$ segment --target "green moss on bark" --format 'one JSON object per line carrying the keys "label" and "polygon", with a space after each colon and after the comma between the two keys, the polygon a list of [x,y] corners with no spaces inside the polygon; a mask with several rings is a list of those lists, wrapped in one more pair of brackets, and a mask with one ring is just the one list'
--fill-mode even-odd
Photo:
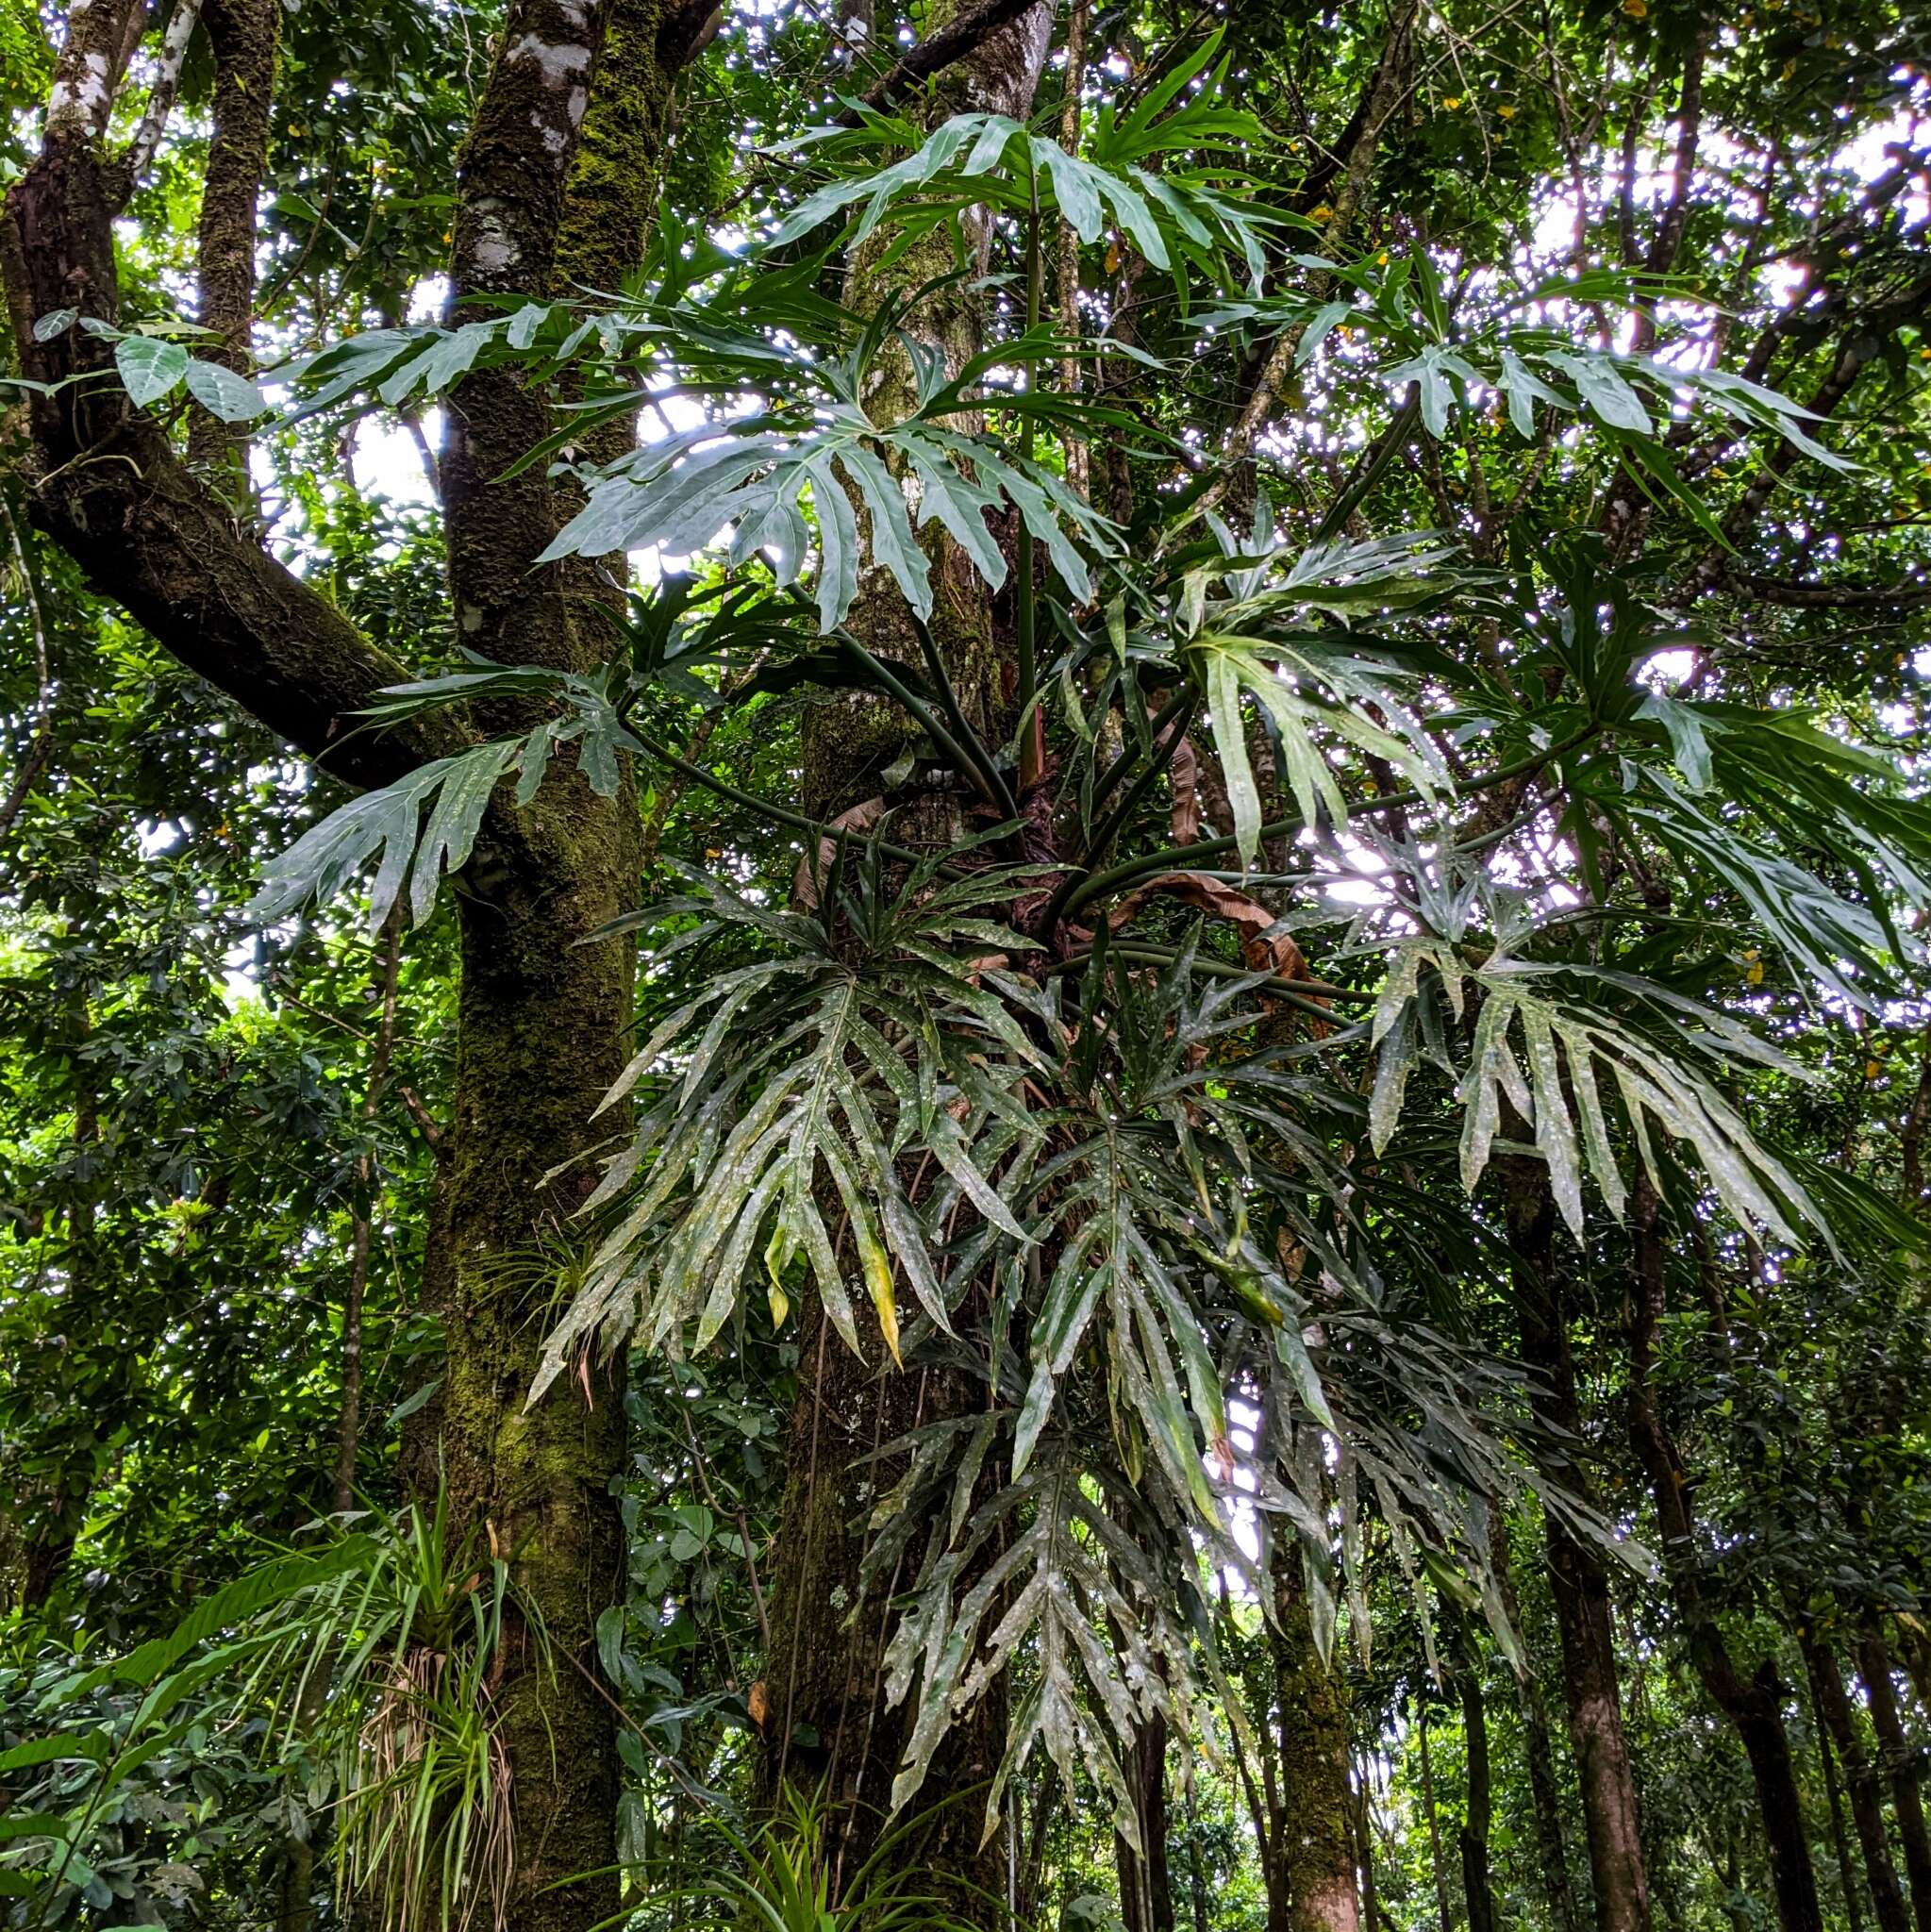
{"label": "green moss on bark", "polygon": [[[524,1404],[572,1256],[586,1237],[573,1217],[596,1178],[584,1158],[624,1121],[591,1117],[623,1064],[634,1006],[634,947],[623,939],[583,943],[638,900],[641,833],[631,786],[603,800],[563,761],[508,836],[503,792],[465,874],[457,1116],[433,1273],[448,1343],[437,1443],[459,1529],[476,1526],[504,1554],[533,1626],[510,1629],[495,1700],[511,1773],[518,1857],[516,1932],[577,1932],[615,1912],[614,1824],[620,1774],[613,1707],[598,1677],[595,1620],[624,1593],[626,1541],[612,1484],[624,1463],[623,1363],[590,1363],[531,1408]],[[587,8],[571,0],[527,0],[506,24],[485,110],[465,150],[456,243],[458,286],[545,296],[567,283],[614,287],[640,258],[655,199],[669,78],[657,58],[655,0]],[[507,371],[466,380],[453,397],[442,472],[454,602],[462,641],[499,660],[588,671],[608,658],[618,634],[588,612],[591,600],[611,596],[586,562],[531,567],[574,501],[536,465],[512,479],[503,474],[550,429],[546,403]],[[524,729],[534,719],[516,705],[480,722],[491,730]]]}
{"label": "green moss on bark", "polygon": [[623,1591],[624,1537],[611,1484],[624,1453],[621,1367],[587,1366],[582,1380],[557,1388],[536,1407],[524,1406],[568,1254],[580,1236],[570,1221],[591,1181],[583,1168],[546,1185],[545,1174],[585,1152],[608,1126],[590,1117],[619,1068],[633,1005],[632,950],[623,942],[577,943],[634,901],[638,834],[632,799],[598,800],[576,774],[558,773],[522,824],[524,843],[513,864],[486,840],[471,867],[482,887],[462,904],[463,976],[453,1159],[448,1175],[439,1297],[448,1343],[436,1443],[458,1530],[478,1526],[488,1546],[509,1556],[514,1586],[541,1633],[511,1618],[495,1705],[511,1772],[518,1848],[517,1932],[572,1932],[615,1908],[608,1877],[558,1886],[559,1878],[609,1866],[618,1776],[612,1710],[595,1682],[595,1618]]}
{"label": "green moss on bark", "polygon": [[1273,1642],[1280,1730],[1280,1767],[1285,1813],[1278,1844],[1290,1907],[1288,1923],[1293,1932],[1357,1932],[1359,1923],[1354,1845],[1353,1802],[1348,1780],[1349,1741],[1343,1684],[1336,1669],[1322,1657],[1316,1640],[1298,1544],[1289,1538],[1276,1544],[1273,1563],[1276,1621]]}
{"label": "green moss on bark", "polygon": [[675,78],[658,57],[658,41],[664,11],[663,0],[616,0],[606,33],[593,94],[573,160],[557,255],[559,276],[592,289],[615,289],[641,258],[655,215],[663,159],[664,137]]}

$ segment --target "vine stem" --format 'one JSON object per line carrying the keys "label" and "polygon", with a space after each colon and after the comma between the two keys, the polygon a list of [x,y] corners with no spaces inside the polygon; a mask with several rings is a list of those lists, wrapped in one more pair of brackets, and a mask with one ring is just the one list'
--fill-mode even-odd
{"label": "vine stem", "polygon": [[[1043,720],[1037,705],[1036,627],[1033,540],[1022,518],[1019,526],[1015,579],[1017,631],[1017,704],[1020,716],[1026,721],[1020,754],[1020,788],[1023,794],[1038,785],[1044,772]],[[1026,329],[1031,334],[1040,323],[1042,270],[1040,232],[1040,212],[1036,174],[1031,179],[1027,249]],[[1030,460],[1033,453],[1033,423],[1030,408],[1021,418],[1021,458]]]}

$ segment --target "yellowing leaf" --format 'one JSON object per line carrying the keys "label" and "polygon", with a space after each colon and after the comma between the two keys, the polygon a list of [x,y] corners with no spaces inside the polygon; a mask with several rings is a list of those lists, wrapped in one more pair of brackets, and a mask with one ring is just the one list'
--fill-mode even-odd
{"label": "yellowing leaf", "polygon": [[899,1345],[899,1331],[893,1286],[890,1267],[883,1251],[874,1241],[861,1243],[868,1287],[887,1346],[895,1363],[902,1365]]}

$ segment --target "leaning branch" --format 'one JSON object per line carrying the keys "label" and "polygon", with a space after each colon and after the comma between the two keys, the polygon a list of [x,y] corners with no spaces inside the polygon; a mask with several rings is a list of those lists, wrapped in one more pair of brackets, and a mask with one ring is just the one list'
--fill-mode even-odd
{"label": "leaning branch", "polygon": [[[914,92],[927,80],[974,53],[993,35],[1032,9],[1039,0],[979,0],[911,47],[862,97],[865,107],[885,109]],[[846,115],[847,124],[856,124],[859,117],[854,112]]]}
{"label": "leaning branch", "polygon": [[1796,608],[1865,610],[1919,608],[1931,604],[1931,585],[1852,586],[1800,582],[1730,571],[1714,587],[1765,603]]}
{"label": "leaning branch", "polygon": [[74,558],[96,591],[121,604],[174,656],[235,699],[275,733],[353,785],[384,785],[424,760],[459,749],[467,738],[455,716],[435,713],[382,737],[355,727],[379,690],[407,676],[406,667],[371,645],[333,604],[237,529],[230,508],[179,460],[158,419],[134,405],[116,375],[106,341],[75,327],[35,342],[35,320],[67,307],[111,324],[120,308],[113,247],[118,170],[92,141],[52,142],[8,195],[0,218],[0,271],[24,377],[36,386],[28,411],[33,448],[25,468],[34,522]]}
{"label": "leaning branch", "polygon": [[141,180],[154,158],[175,102],[190,42],[201,12],[201,0],[178,0],[166,29],[157,69],[143,115],[122,163],[128,192]]}

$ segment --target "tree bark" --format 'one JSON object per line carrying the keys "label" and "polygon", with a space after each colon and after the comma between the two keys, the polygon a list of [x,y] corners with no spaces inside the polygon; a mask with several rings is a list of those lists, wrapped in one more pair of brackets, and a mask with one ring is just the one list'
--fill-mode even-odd
{"label": "tree bark", "polygon": [[1862,1902],[1854,1872],[1844,1817],[1842,1793],[1829,1731],[1823,1706],[1812,1684],[1810,1690],[1819,1755],[1827,1794],[1833,1845],[1848,1932],[1862,1932]]}
{"label": "tree bark", "polygon": [[379,688],[406,678],[408,667],[370,646],[330,601],[236,530],[227,504],[180,463],[156,418],[133,406],[115,379],[108,344],[74,327],[39,343],[31,339],[34,320],[68,307],[112,324],[121,312],[113,248],[118,183],[97,143],[81,135],[49,133],[42,155],[8,193],[0,231],[0,270],[24,376],[58,386],[75,376],[108,377],[33,395],[27,413],[32,447],[25,460],[36,525],[73,558],[95,591],[123,606],[170,653],[235,699],[278,735],[350,784],[385,785],[423,760],[461,749],[467,737],[456,717],[441,711],[387,734],[350,733],[356,712],[373,702]]}
{"label": "tree bark", "polygon": [[[1531,1671],[1518,1677],[1518,1695],[1523,1728],[1525,1767],[1529,1783],[1537,1845],[1541,1860],[1540,1878],[1554,1932],[1578,1932],[1578,1919],[1569,1872],[1557,1779],[1554,1739],[1540,1677]],[[1498,1502],[1491,1500],[1490,1510],[1490,1561],[1507,1621],[1520,1636],[1523,1634],[1506,1514]]]}
{"label": "tree bark", "polygon": [[1193,1778],[1190,1765],[1183,1786],[1188,1827],[1190,1894],[1190,1902],[1193,1932],[1209,1932],[1209,1923],[1207,1882],[1203,1867]]}
{"label": "tree bark", "polygon": [[1336,1670],[1319,1655],[1298,1540],[1284,1536],[1275,1540],[1271,1558],[1276,1625],[1272,1633],[1280,1745],[1280,1820],[1276,1837],[1289,1896],[1290,1932],[1357,1932],[1359,1918],[1354,1849],[1353,1797],[1349,1783],[1350,1746],[1346,1697]]}
{"label": "tree bark", "polygon": [[[1601,1558],[1552,1511],[1545,1515],[1551,1582],[1560,1636],[1570,1734],[1581,1786],[1599,1932],[1649,1932],[1652,1917],[1631,1762],[1622,1719],[1606,1571]],[[1556,1209],[1540,1162],[1511,1158],[1505,1164],[1506,1207],[1513,1252],[1514,1285],[1523,1359],[1536,1375],[1530,1394],[1539,1420],[1560,1441],[1580,1441],[1581,1418],[1555,1250]],[[1578,1502],[1590,1502],[1590,1485],[1580,1466],[1572,1462],[1562,1478]]]}
{"label": "tree bark", "polygon": [[[1922,1717],[1931,1718],[1931,1635],[1914,1619],[1907,1620],[1901,1612],[1893,1622],[1900,1656],[1911,1683]],[[1926,1057],[1926,1078],[1921,1082],[1921,1088],[1931,1087],[1931,1056]]]}
{"label": "tree bark", "polygon": [[[984,1391],[960,1373],[943,1367],[901,1370],[892,1363],[868,1303],[857,1309],[867,1359],[853,1357],[814,1300],[801,1343],[800,1390],[788,1441],[788,1481],[774,1561],[773,1632],[760,1780],[763,1803],[774,1806],[787,1783],[806,1792],[818,1790],[841,1810],[834,1837],[834,1888],[844,1885],[870,1857],[881,1836],[912,1713],[884,1704],[884,1654],[891,1631],[882,1593],[861,1577],[866,1524],[876,1496],[895,1479],[892,1465],[863,1460],[911,1429],[984,1402]],[[984,1910],[984,1895],[1004,1895],[1005,1850],[997,1839],[982,1847],[982,1794],[996,1768],[1003,1742],[1003,1707],[990,1695],[956,1724],[936,1757],[919,1803],[928,1826],[907,1854],[962,1907]]]}
{"label": "tree bark", "polygon": [[1909,1920],[1894,1865],[1891,1860],[1884,1820],[1879,1774],[1858,1735],[1834,1648],[1807,1616],[1792,1615],[1796,1638],[1818,1706],[1842,1767],[1852,1817],[1859,1843],[1878,1932],[1909,1932]]}
{"label": "tree bark", "polygon": [[1822,1932],[1823,1920],[1795,1769],[1782,1713],[1783,1691],[1773,1658],[1766,1657],[1749,1677],[1740,1668],[1703,1592],[1689,1478],[1676,1445],[1655,1403],[1650,1378],[1664,1293],[1664,1252],[1656,1195],[1645,1176],[1638,1176],[1632,1208],[1637,1250],[1630,1328],[1630,1432],[1633,1448],[1649,1482],[1658,1524],[1664,1567],[1682,1622],[1690,1659],[1704,1689],[1729,1721],[1748,1757],[1767,1841],[1779,1922],[1785,1932]]}
{"label": "tree bark", "polygon": [[1917,1756],[1906,1733],[1892,1679],[1890,1656],[1874,1621],[1866,1624],[1857,1649],[1858,1674],[1864,1686],[1882,1760],[1889,1778],[1894,1813],[1907,1877],[1917,1932],[1931,1932],[1931,1840],[1927,1836],[1920,1786],[1921,1773]]}
{"label": "tree bark", "polygon": [[[517,1855],[516,1932],[572,1932],[614,1913],[615,1707],[598,1677],[595,1621],[624,1591],[624,1536],[613,1479],[624,1462],[624,1361],[585,1359],[575,1381],[525,1407],[574,1212],[595,1181],[586,1158],[612,1129],[591,1117],[624,1062],[634,1006],[634,950],[625,941],[590,938],[637,903],[641,827],[629,782],[605,800],[568,766],[554,772],[527,809],[492,803],[458,903],[462,966],[455,1109],[438,1291],[448,1352],[436,1417],[455,1529],[510,1556],[512,1579],[535,1626],[508,1618],[493,1712],[510,1773]],[[662,140],[663,77],[608,54],[615,8],[574,0],[518,0],[505,20],[481,103],[459,160],[450,313],[469,293],[548,295],[592,269],[641,254],[646,208],[633,201],[586,230],[575,198],[593,187],[580,159],[623,128],[643,157]],[[601,591],[586,566],[534,563],[574,502],[535,465],[514,479],[501,474],[550,427],[543,399],[510,373],[471,375],[449,397],[441,463],[452,603],[464,642],[496,660],[589,672],[608,658],[619,637],[584,607]],[[535,716],[507,706],[489,729],[526,729]],[[565,248],[589,231],[597,246],[581,260]]]}
{"label": "tree bark", "polygon": [[1157,1715],[1135,1739],[1124,1768],[1132,1790],[1144,1857],[1118,1833],[1114,1839],[1123,1918],[1127,1932],[1174,1932],[1174,1917],[1167,1852],[1168,1827],[1165,1773],[1167,1727],[1164,1716]]}
{"label": "tree bark", "polygon": [[[1288,1826],[1270,1713],[1278,1691],[1277,1676],[1257,1689],[1242,1672],[1242,1683],[1251,1714],[1258,1717],[1259,1750],[1258,1781],[1242,1744],[1239,1728],[1232,1732],[1233,1757],[1238,1780],[1254,1836],[1265,1892],[1267,1932],[1290,1932],[1291,1900],[1286,1866],[1284,1842]],[[1231,1596],[1224,1573],[1219,1579],[1221,1630],[1231,1634],[1234,1626]]]}
{"label": "tree bark", "polygon": [[[199,353],[244,376],[253,373],[252,329],[256,282],[256,206],[266,166],[281,13],[280,0],[206,0],[202,19],[215,56],[214,99],[197,239],[198,320],[216,339]],[[248,488],[245,456],[246,437],[197,406],[191,409],[189,442],[190,463],[224,466],[228,494],[244,496]]]}
{"label": "tree bark", "polygon": [[1355,1820],[1357,1846],[1356,1853],[1360,1880],[1362,1932],[1380,1932],[1382,1922],[1378,1897],[1374,1854],[1371,1787],[1365,1763],[1356,1784]]}
{"label": "tree bark", "polygon": [[1457,1838],[1469,1932],[1495,1932],[1495,1907],[1490,1866],[1489,1843],[1492,1816],[1492,1797],[1486,1708],[1473,1639],[1466,1644],[1467,1655],[1457,1673],[1464,1730],[1467,1768],[1466,1817]]}
{"label": "tree bark", "polygon": [[[847,1882],[877,1844],[913,1712],[884,1707],[882,1657],[888,1636],[884,1601],[861,1577],[870,1500],[892,1482],[890,1466],[853,1466],[914,1425],[977,1411],[988,1399],[981,1380],[963,1367],[938,1361],[902,1372],[892,1363],[869,1307],[858,1317],[867,1359],[858,1361],[831,1330],[814,1301],[802,1331],[799,1391],[790,1425],[790,1474],[774,1555],[774,1617],[760,1782],[767,1804],[789,1783],[822,1787],[841,1810],[833,1885]],[[1003,1681],[955,1724],[916,1802],[930,1823],[916,1854],[933,1884],[970,1915],[1005,1891],[1006,1856],[997,1833],[981,1845],[982,1811],[966,1794],[990,1783],[1004,1746]],[[879,791],[882,773],[912,740],[913,726],[886,701],[844,692],[808,712],[804,732],[804,809],[827,822]],[[930,632],[967,718],[983,740],[995,741],[1001,696],[987,587],[935,523],[926,526],[936,594]],[[928,111],[940,118],[967,106],[1024,118],[1029,111],[1051,38],[1052,0],[1040,0],[967,53]],[[882,268],[883,234],[859,252],[847,272],[847,304],[860,312],[951,273],[953,237],[935,231]],[[863,568],[847,627],[882,659],[917,660],[921,649],[902,593],[875,561]],[[956,283],[923,298],[903,322],[958,369],[979,344],[979,317]],[[911,359],[894,353],[878,365],[865,406],[882,423],[908,410],[914,394]],[[901,817],[899,837],[950,841],[959,830],[957,806],[939,799]],[[982,223],[969,224],[968,248],[983,250],[990,241]],[[941,7],[926,16],[929,42],[953,16]]]}
{"label": "tree bark", "polygon": [[[421,1484],[447,1476],[451,1522],[477,1557],[505,1556],[515,1589],[489,1711],[507,1762],[517,1859],[510,1916],[517,1932],[576,1932],[615,1910],[612,1835],[617,1773],[611,1705],[595,1679],[594,1621],[623,1585],[624,1538],[611,1487],[624,1449],[620,1372],[592,1364],[534,1410],[524,1407],[550,1308],[562,1228],[591,1184],[579,1166],[556,1184],[544,1175],[592,1149],[591,1113],[623,1063],[633,1008],[631,948],[580,943],[636,901],[638,824],[631,797],[599,800],[566,760],[526,809],[493,801],[458,898],[462,967],[455,1110],[424,1294],[443,1322],[448,1354],[440,1399],[417,1416],[409,1462]],[[37,518],[104,593],[121,602],[171,652],[349,783],[382,784],[471,741],[463,721],[444,710],[384,735],[346,734],[356,710],[408,671],[371,647],[334,608],[235,526],[225,503],[174,455],[161,425],[109,381],[36,395],[30,410]],[[459,168],[453,291],[547,295],[555,286],[578,133],[586,119],[626,126],[640,154],[660,140],[662,84],[637,99],[592,98],[610,6],[576,0],[513,0]],[[452,591],[463,641],[505,661],[592,669],[610,641],[569,606],[575,580],[531,565],[567,508],[541,473],[496,480],[549,426],[540,398],[507,376],[475,376],[450,399],[444,474]],[[45,384],[108,367],[105,344],[76,329],[33,343],[32,321],[66,306],[111,322],[119,311],[111,233],[121,188],[99,145],[105,120],[77,96],[54,103],[42,155],[8,194],[0,259],[25,374]],[[239,302],[241,265],[209,259],[203,285],[215,303]],[[640,84],[635,61],[611,70],[615,81]],[[74,15],[91,33],[108,7]],[[634,260],[642,214],[623,242]]]}

